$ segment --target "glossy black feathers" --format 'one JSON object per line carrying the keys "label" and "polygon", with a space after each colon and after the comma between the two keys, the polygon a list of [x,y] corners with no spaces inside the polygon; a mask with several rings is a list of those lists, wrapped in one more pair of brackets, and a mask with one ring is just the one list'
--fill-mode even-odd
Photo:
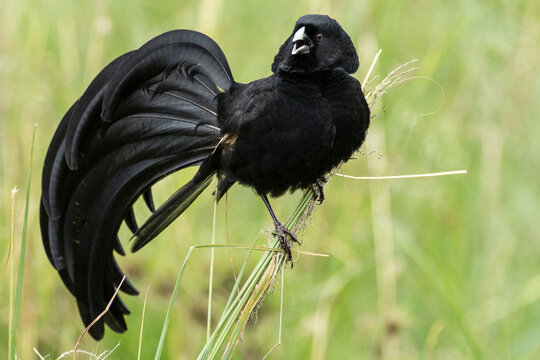
{"label": "glossy black feathers", "polygon": [[[220,131],[217,120],[217,94],[231,86],[232,78],[226,59],[217,45],[203,34],[184,30],[179,30],[164,34],[150,41],[138,50],[126,54],[113,61],[95,78],[86,91],[64,116],[52,140],[44,163],[42,189],[41,224],[45,250],[52,264],[59,272],[65,284],[77,299],[81,315],[85,324],[90,324],[103,310],[124,275],[113,257],[113,250],[122,255],[124,251],[116,234],[123,220],[133,233],[141,232],[135,244],[146,243],[164,228],[155,229],[151,220],[146,231],[144,224],[141,229],[131,206],[142,194],[150,210],[158,216],[165,210],[155,209],[150,187],[166,175],[187,167],[200,165],[214,150],[220,139]],[[118,297],[104,321],[115,331],[123,331],[127,328],[122,316],[130,312]],[[189,203],[209,184],[205,180],[195,189],[185,189],[188,199],[176,199],[176,204]],[[92,327],[91,333],[97,340],[103,336],[103,320]],[[128,280],[120,290],[129,294],[138,294],[133,285]],[[216,171],[210,171],[204,178],[210,178]]]}

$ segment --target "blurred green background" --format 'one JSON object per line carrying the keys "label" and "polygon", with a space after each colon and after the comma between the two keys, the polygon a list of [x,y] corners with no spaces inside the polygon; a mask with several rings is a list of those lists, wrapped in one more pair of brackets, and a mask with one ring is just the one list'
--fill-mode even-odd
{"label": "blurred green background", "polygon": [[[421,68],[416,74],[434,79],[444,88],[444,96],[437,85],[423,78],[400,85],[383,97],[384,115],[373,119],[364,153],[344,167],[343,173],[360,176],[389,175],[468,169],[468,175],[420,179],[361,181],[333,178],[326,188],[326,201],[316,209],[303,237],[305,250],[329,254],[330,258],[302,256],[292,269],[286,268],[281,345],[269,356],[275,359],[540,359],[540,155],[540,71],[540,1],[440,1],[426,0],[404,1],[292,1],[214,0],[192,1],[75,1],[1,0],[0,13],[0,266],[5,262],[8,247],[10,194],[14,185],[24,189],[28,172],[31,135],[34,123],[38,123],[30,203],[28,248],[17,350],[22,359],[38,358],[32,347],[53,358],[73,348],[82,328],[74,301],[47,260],[41,244],[38,219],[41,166],[49,142],[62,115],[81,94],[98,71],[117,56],[172,28],[203,30],[222,46],[237,81],[246,82],[269,75],[274,54],[290,33],[297,18],[305,13],[327,13],[338,20],[354,40],[360,57],[359,80],[364,77],[379,47],[384,49],[373,73],[382,77],[402,63],[418,57]],[[144,294],[150,285],[142,346],[143,359],[153,358],[175,277],[190,245],[210,242],[213,210],[211,191],[207,191],[194,206],[146,249],[121,261],[143,296],[124,297],[133,313],[128,319],[129,332],[121,335],[108,331],[100,344],[84,338],[81,348],[98,353],[122,341],[110,359],[136,359]],[[209,250],[198,250],[189,264],[170,327],[163,359],[193,359],[205,342],[209,260]],[[218,208],[218,243],[248,244],[272,224],[260,200],[248,189],[236,186]],[[260,359],[278,340],[281,285],[277,283],[248,327],[234,357],[240,359]],[[217,250],[214,313],[217,317],[234,280],[227,250]],[[0,358],[7,354],[9,270],[0,281]],[[17,259],[23,219],[24,191],[16,196],[15,230]],[[190,174],[181,174],[163,182],[156,196],[161,202]],[[283,220],[296,205],[298,194],[274,200],[275,209]],[[239,268],[246,252],[234,249],[235,269]]]}

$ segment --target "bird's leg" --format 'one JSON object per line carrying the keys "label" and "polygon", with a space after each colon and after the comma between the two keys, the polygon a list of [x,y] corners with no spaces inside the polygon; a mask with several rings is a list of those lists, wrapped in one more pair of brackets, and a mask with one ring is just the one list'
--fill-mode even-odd
{"label": "bird's leg", "polygon": [[322,203],[325,199],[323,188],[327,181],[327,178],[323,176],[319,179],[316,179],[315,183],[311,184],[311,188],[313,192],[315,202],[316,201],[318,201],[318,204],[322,204]]}
{"label": "bird's leg", "polygon": [[278,236],[280,243],[281,247],[285,252],[289,261],[292,261],[292,256],[290,246],[287,240],[287,235],[293,242],[300,243],[292,232],[280,223],[275,214],[272,208],[266,195],[261,195],[261,197],[270,214],[272,218],[274,223],[275,229],[274,233]]}

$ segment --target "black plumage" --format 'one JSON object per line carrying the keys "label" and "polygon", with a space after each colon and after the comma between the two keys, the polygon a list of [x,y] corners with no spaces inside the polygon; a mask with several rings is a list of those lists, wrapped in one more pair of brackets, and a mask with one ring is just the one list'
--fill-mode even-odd
{"label": "black plumage", "polygon": [[[288,191],[316,185],[322,201],[320,181],[332,168],[347,160],[363,143],[369,123],[369,109],[358,81],[350,75],[358,69],[358,59],[352,41],[335,20],[323,15],[305,15],[298,20],[291,35],[281,47],[274,60],[271,76],[246,84],[235,82],[224,54],[214,41],[201,33],[185,30],[175,30],[156,37],[138,49],[121,56],[109,64],[96,78],[63,118],[52,140],[45,159],[42,184],[41,225],[44,246],[49,259],[77,301],[83,322],[88,325],[102,312],[124,275],[114,258],[113,251],[123,255],[124,251],[117,234],[123,220],[134,235],[133,251],[137,251],[155,237],[184,211],[210,183],[214,175],[218,177],[218,199],[236,182],[251,187],[262,197],[272,216],[284,249],[290,253],[288,239],[295,241],[294,235],[280,224],[270,206],[267,195],[278,196]],[[156,210],[150,187],[168,174],[192,166],[200,166],[196,175]],[[107,315],[93,326],[89,333],[98,340],[104,333],[103,321],[118,333],[126,330],[124,316],[130,312],[118,296]],[[140,228],[131,206],[141,195],[153,213]],[[125,293],[137,294],[135,287],[127,280],[120,289]]]}

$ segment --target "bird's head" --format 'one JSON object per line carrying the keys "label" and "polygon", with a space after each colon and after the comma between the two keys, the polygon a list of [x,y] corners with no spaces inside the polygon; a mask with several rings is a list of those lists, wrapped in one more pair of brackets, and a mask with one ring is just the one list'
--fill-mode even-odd
{"label": "bird's head", "polygon": [[354,73],[359,66],[358,57],[353,42],[337,21],[325,15],[305,15],[298,19],[291,35],[281,47],[272,64],[272,72],[277,73],[309,73],[332,70],[342,68],[349,73]]}

